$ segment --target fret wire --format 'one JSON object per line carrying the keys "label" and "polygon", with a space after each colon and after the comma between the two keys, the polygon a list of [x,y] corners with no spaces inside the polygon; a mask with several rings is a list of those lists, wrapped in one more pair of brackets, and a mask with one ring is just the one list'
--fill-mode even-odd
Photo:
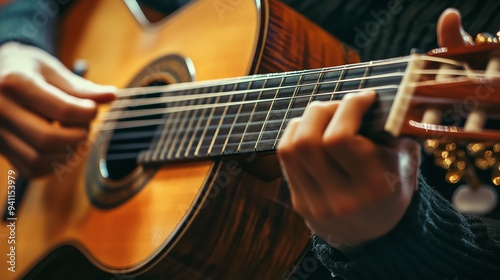
{"label": "fret wire", "polygon": [[[194,110],[192,116],[188,118],[190,119],[187,128],[187,130],[182,139],[180,145],[177,150],[175,156],[176,158],[180,157],[181,152],[184,147],[186,141],[189,134],[188,132],[189,132],[193,124],[196,119],[196,116],[198,112],[198,110]],[[196,105],[200,105],[203,99],[198,99],[196,103]],[[196,90],[192,93],[196,94],[201,90],[197,89],[194,89]]]}
{"label": "fret wire", "polygon": [[[362,77],[364,78],[368,77],[369,74],[371,70],[372,61],[371,60],[369,64],[365,69],[365,71]],[[366,83],[366,79],[362,79],[360,82],[360,84],[358,88],[358,89],[362,89]]]}
{"label": "fret wire", "polygon": [[[229,107],[230,106],[226,106],[220,119],[219,124],[217,127],[212,140],[208,151],[207,154],[210,154],[212,150],[214,144],[216,140],[218,134],[220,130],[220,126],[221,126],[226,113]],[[233,99],[234,95],[231,95],[229,98],[228,103],[231,103],[232,99]],[[221,90],[224,89],[224,85]],[[235,87],[236,86],[233,86],[233,90]]]}
{"label": "fret wire", "polygon": [[[203,131],[201,139],[198,143],[195,153],[196,157],[198,155],[199,151],[207,131],[208,127],[210,124],[212,118],[215,111],[215,107],[213,107],[210,112],[209,119],[208,117],[207,123]],[[221,96],[218,96],[215,101],[215,104],[219,103],[220,97]]]}
{"label": "fret wire", "polygon": [[[285,122],[285,120],[288,125],[289,110],[290,106],[293,102],[292,103],[293,98],[289,103],[289,105],[286,111],[283,119],[280,125],[280,127],[277,134],[272,147],[276,147],[281,135],[284,128],[286,127]],[[319,90],[319,86],[318,84],[323,78],[325,73],[322,71],[319,75],[317,80],[316,83],[317,83],[313,89],[308,103],[309,105],[311,101],[314,94]],[[330,99],[330,101],[333,96],[332,92]],[[295,94],[297,92],[294,92],[294,96]]]}
{"label": "fret wire", "polygon": [[[162,133],[159,140],[158,140],[155,145],[154,151],[151,156],[152,160],[157,160],[158,157],[161,152],[161,147],[166,146],[166,139],[165,139],[169,133],[166,133],[170,130],[170,126],[175,125],[166,121],[165,124],[163,127]],[[161,119],[164,117],[163,116],[159,118]]]}
{"label": "fret wire", "polygon": [[[379,118],[376,117],[376,115],[384,115],[384,113],[388,113],[384,111],[382,112],[376,112],[378,113],[372,112],[371,114],[372,116],[368,122],[363,125],[370,126],[379,126],[383,125],[384,121]],[[271,130],[269,131],[264,131],[263,133],[273,134],[279,130]],[[247,132],[246,134],[249,135],[255,135],[258,133],[260,134],[260,132]],[[243,144],[252,144],[255,142],[253,141],[244,141]],[[274,141],[273,139],[269,139],[263,140],[262,138],[261,142],[272,141],[270,140]],[[268,122],[277,122],[281,120],[276,120],[272,121],[272,120]],[[286,122],[290,122],[290,119],[287,119]],[[272,147],[276,147],[274,144]],[[255,150],[259,151],[259,148]]]}
{"label": "fret wire", "polygon": [[[258,102],[255,102],[251,113],[248,121],[246,125],[240,142],[238,146],[237,151],[240,151],[243,139],[244,139],[246,131],[248,130],[249,125],[252,121],[253,117],[253,115],[257,106]],[[260,98],[262,95],[262,89],[259,93],[257,98],[256,101],[260,100]],[[261,89],[264,88],[267,83],[267,80],[265,80]]]}
{"label": "fret wire", "polygon": [[[292,105],[293,102],[291,101],[295,100],[296,94],[297,96],[297,91],[299,87],[297,86],[296,86],[294,90],[293,91],[292,96],[288,102],[288,106],[287,107],[279,128],[278,132],[278,136],[274,141],[273,147],[276,147],[277,141],[278,143],[278,138],[280,133],[283,128],[285,121],[288,117],[290,113],[290,109]],[[300,81],[300,77],[298,81],[297,80],[297,85],[298,85],[299,85],[301,80]],[[320,75],[322,74],[325,75],[322,72]]]}
{"label": "fret wire", "polygon": [[[160,152],[159,154],[163,157],[166,155],[168,149],[175,145],[175,139],[178,137],[174,137],[174,133],[167,133],[169,134],[164,143],[163,142],[159,148]],[[180,133],[180,130],[175,128],[180,126],[181,121],[182,123],[182,116],[187,112],[177,112],[169,116],[169,118],[173,116],[174,120],[179,120],[179,121],[173,124],[172,124],[170,128],[167,129],[170,131],[177,131],[177,133]],[[187,105],[185,100],[179,104],[183,106]],[[171,142],[173,138],[174,142]]]}
{"label": "fret wire", "polygon": [[[164,156],[167,152],[167,158],[171,157],[176,145],[179,140],[180,136],[183,132],[180,128],[184,127],[184,125],[188,119],[189,115],[190,115],[190,111],[186,111],[178,115],[180,119],[180,121],[177,127],[177,132],[174,137],[172,133],[172,138],[167,140],[169,143],[173,137],[173,141],[168,145],[168,148],[166,144],[162,149],[162,153]],[[193,105],[193,100],[190,100],[187,105]],[[189,95],[189,92],[184,93]]]}
{"label": "fret wire", "polygon": [[[193,132],[193,136],[192,136],[187,148],[186,149],[185,156],[187,156],[187,155],[191,149],[192,146],[194,142],[194,140],[204,119],[207,109],[206,108],[202,110],[200,117],[196,125],[195,131]],[[204,88],[200,91],[204,92],[209,88]],[[205,99],[210,100],[213,99],[210,97]],[[204,99],[201,99],[200,97],[200,101]]]}
{"label": "fret wire", "polygon": [[316,83],[309,97],[309,99],[307,103],[307,106],[311,105],[310,104],[313,100],[314,95],[317,93],[318,89],[318,84],[321,78],[321,74],[316,81]]}
{"label": "fret wire", "polygon": [[331,96],[330,101],[333,101],[334,96],[335,98],[335,93],[339,91],[340,85],[342,80],[345,75],[346,71],[346,66],[344,66],[335,85],[335,87]]}
{"label": "fret wire", "polygon": [[[263,124],[258,137],[257,136],[257,141],[255,141],[255,144],[254,149],[257,149],[257,146],[261,137],[262,132],[263,132],[266,125],[266,121],[268,120],[273,107],[275,101],[278,96],[279,92],[279,89],[277,89],[273,99],[271,103]],[[282,77],[281,82],[280,80],[279,88],[283,84],[285,77]],[[298,84],[299,84],[302,78],[302,74],[301,76],[299,76]]]}
{"label": "fret wire", "polygon": [[[240,104],[237,112],[230,129],[225,141],[222,149],[222,153],[224,153],[228,142],[231,134],[236,124],[237,118],[238,120],[242,107],[243,109],[243,104]],[[247,96],[247,93],[244,93],[244,95],[242,99],[242,101],[245,101]],[[247,90],[249,90],[251,86],[251,82],[250,81],[247,87]],[[235,88],[237,88],[236,86]]]}

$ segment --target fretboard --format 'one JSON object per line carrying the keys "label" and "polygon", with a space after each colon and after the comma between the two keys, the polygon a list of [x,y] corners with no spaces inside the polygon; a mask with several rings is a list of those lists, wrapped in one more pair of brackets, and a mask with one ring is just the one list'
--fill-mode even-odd
{"label": "fretboard", "polygon": [[[107,154],[114,159],[123,159],[136,156],[139,162],[145,164],[155,164],[227,156],[245,153],[274,151],[289,121],[302,115],[306,107],[314,101],[329,101],[342,99],[345,95],[358,93],[362,89],[375,89],[378,94],[378,102],[368,113],[363,124],[363,131],[381,131],[406,67],[407,63],[400,60],[388,60],[383,62],[373,62],[337,67],[238,78],[216,82],[174,87],[175,91],[160,92],[153,95],[140,95],[128,100],[132,104],[138,104],[126,108],[119,119],[109,148],[114,152]],[[151,105],[141,105],[149,99],[161,101]]]}

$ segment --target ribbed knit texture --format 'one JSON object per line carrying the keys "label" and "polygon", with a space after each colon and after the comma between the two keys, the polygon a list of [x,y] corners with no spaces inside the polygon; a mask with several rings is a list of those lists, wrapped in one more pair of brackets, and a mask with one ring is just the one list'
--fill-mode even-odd
{"label": "ribbed knit texture", "polygon": [[9,41],[16,41],[41,48],[52,54],[56,53],[57,34],[59,29],[59,24],[60,14],[67,8],[68,4],[59,4],[59,2],[64,3],[72,2],[65,0],[54,1],[48,0],[18,0],[8,3],[0,8],[0,45]]}
{"label": "ribbed knit texture", "polygon": [[307,17],[344,42],[348,43],[361,53],[362,59],[366,61],[408,55],[413,47],[425,51],[429,51],[437,46],[436,31],[436,26],[439,16],[446,8],[451,7],[457,8],[462,14],[464,28],[473,36],[480,32],[496,33],[500,28],[500,17],[498,13],[500,9],[500,1],[494,0],[471,1],[467,0],[442,0],[438,1],[428,0],[384,0],[351,0],[347,1],[337,0],[281,0]]}
{"label": "ribbed knit texture", "polygon": [[348,261],[341,261],[337,259],[338,251],[319,238],[314,236],[314,249],[318,258],[335,274],[340,275],[347,279],[456,279],[500,279],[500,243],[491,237],[487,228],[478,217],[470,215],[462,215],[456,212],[453,207],[434,190],[420,178],[420,187],[405,215],[396,228],[384,237],[367,243],[358,249],[356,256]]}

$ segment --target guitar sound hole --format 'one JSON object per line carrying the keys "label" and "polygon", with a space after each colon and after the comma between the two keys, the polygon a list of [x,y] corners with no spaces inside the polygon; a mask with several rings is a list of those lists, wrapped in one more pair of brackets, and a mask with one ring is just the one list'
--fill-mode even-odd
{"label": "guitar sound hole", "polygon": [[[151,142],[155,137],[155,133],[159,125],[155,123],[147,125],[148,120],[158,119],[160,115],[150,115],[146,114],[143,116],[127,118],[123,118],[118,121],[118,125],[124,126],[124,128],[116,128],[113,132],[106,155],[106,166],[108,178],[114,180],[119,180],[124,178],[133,172],[138,167],[137,162],[137,157],[141,151],[148,149]],[[131,112],[141,110],[164,108],[164,105],[158,104],[135,106],[127,107],[126,110]],[[161,97],[161,93],[147,94],[135,96],[130,100],[138,99],[153,98]],[[146,86],[157,86],[166,85],[167,83],[163,81],[154,81]],[[133,122],[141,121],[141,125],[134,126]]]}

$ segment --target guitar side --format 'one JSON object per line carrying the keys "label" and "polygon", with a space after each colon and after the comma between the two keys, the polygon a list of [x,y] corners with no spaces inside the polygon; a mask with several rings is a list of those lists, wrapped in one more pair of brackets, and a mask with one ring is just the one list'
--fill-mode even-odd
{"label": "guitar side", "polygon": [[[291,210],[287,190],[279,177],[267,181],[253,175],[252,167],[266,160],[259,156],[213,162],[200,162],[164,167],[158,170],[138,194],[120,206],[105,210],[94,207],[87,198],[85,179],[87,151],[77,151],[76,159],[64,164],[70,168],[63,174],[55,174],[32,181],[17,214],[16,233],[16,273],[0,270],[0,278],[5,279],[24,277],[38,279],[70,278],[75,279],[109,279],[114,275],[128,275],[141,278],[196,279],[231,277],[275,279],[281,277],[301,255],[308,242],[309,233],[300,217]],[[95,82],[125,87],[134,76],[150,62],[169,53],[189,58],[194,64],[196,80],[204,80],[240,76],[258,72],[273,72],[343,64],[356,61],[357,56],[323,32],[274,1],[220,1],[225,5],[223,10],[211,1],[196,1],[147,31],[138,25],[120,0],[107,1],[81,1],[70,13],[63,31],[61,46],[61,58],[69,67],[76,58],[86,59],[90,66],[86,77]],[[90,145],[100,145],[95,132],[91,132]],[[0,236],[8,236],[8,228],[4,225],[0,231]],[[0,170],[9,170],[8,165],[3,160]],[[81,262],[77,254],[81,254],[89,263]],[[1,201],[6,201],[6,191],[0,194]],[[226,184],[222,185],[219,179],[228,177]]]}

